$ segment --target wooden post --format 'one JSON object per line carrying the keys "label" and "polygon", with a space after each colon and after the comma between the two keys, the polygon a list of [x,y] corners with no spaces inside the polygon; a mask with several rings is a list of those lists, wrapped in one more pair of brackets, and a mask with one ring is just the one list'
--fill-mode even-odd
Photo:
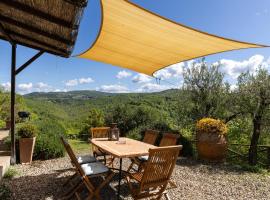
{"label": "wooden post", "polygon": [[270,146],[268,146],[267,149],[267,155],[268,163],[267,163],[270,168]]}
{"label": "wooden post", "polygon": [[11,103],[10,107],[11,121],[11,127],[10,131],[11,137],[11,161],[10,159],[11,164],[15,164],[16,162],[16,155],[15,138],[15,102],[16,104],[15,95],[16,75],[16,44],[12,44],[12,52],[11,69]]}

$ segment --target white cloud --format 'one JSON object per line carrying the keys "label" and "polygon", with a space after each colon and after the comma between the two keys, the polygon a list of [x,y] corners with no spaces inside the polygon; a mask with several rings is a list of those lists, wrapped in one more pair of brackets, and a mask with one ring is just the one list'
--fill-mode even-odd
{"label": "white cloud", "polygon": [[65,82],[65,85],[69,87],[72,87],[78,85],[78,80],[76,79],[71,79],[73,80],[69,80]]}
{"label": "white cloud", "polygon": [[135,83],[146,83],[151,81],[152,79],[150,76],[140,73],[136,75],[132,78],[132,81]]}
{"label": "white cloud", "polygon": [[18,85],[18,92],[22,94],[28,93],[32,92],[33,86],[34,85],[30,82],[31,83],[23,83]]}
{"label": "white cloud", "polygon": [[43,88],[47,88],[50,86],[47,84],[42,82],[38,82],[36,85],[36,87],[41,89]]}
{"label": "white cloud", "polygon": [[1,85],[5,91],[10,91],[11,85],[11,83],[9,82],[5,82],[7,83],[2,83]]}
{"label": "white cloud", "polygon": [[181,63],[178,63],[165,68],[158,71],[154,73],[154,77],[159,78],[162,80],[168,79],[173,77],[178,78],[180,78],[181,77],[183,72],[183,67],[184,69],[185,65],[182,61]]}
{"label": "white cloud", "polygon": [[157,92],[170,89],[175,88],[175,87],[167,85],[161,85],[153,83],[146,83],[136,90],[136,92]]}
{"label": "white cloud", "polygon": [[114,85],[103,85],[100,87],[96,89],[96,90],[104,92],[115,93],[125,93],[129,92],[129,90],[126,86],[120,85],[116,85],[116,84]]}
{"label": "white cloud", "polygon": [[269,63],[265,61],[264,60],[264,56],[260,55],[254,55],[247,60],[239,61],[237,61],[225,59],[220,60],[221,68],[221,70],[230,76],[234,79],[236,79],[242,72],[246,72],[248,70],[252,73],[256,72],[256,69],[258,69],[258,67],[268,68],[269,67]]}
{"label": "white cloud", "polygon": [[94,82],[95,81],[91,78],[90,77],[86,78],[82,78],[69,80],[65,82],[65,86],[71,87],[76,86],[79,84],[85,84]]}
{"label": "white cloud", "polygon": [[69,90],[65,89],[54,89],[53,92],[67,92]]}
{"label": "white cloud", "polygon": [[124,70],[121,71],[120,70],[116,76],[117,79],[120,79],[130,77],[132,74],[131,73]]}
{"label": "white cloud", "polygon": [[77,81],[81,84],[85,84],[94,82],[95,81],[91,78],[90,77],[86,78],[81,78]]}

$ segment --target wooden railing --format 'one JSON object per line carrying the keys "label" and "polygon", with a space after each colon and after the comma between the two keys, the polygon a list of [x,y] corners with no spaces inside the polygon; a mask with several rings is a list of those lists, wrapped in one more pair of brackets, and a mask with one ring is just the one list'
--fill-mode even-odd
{"label": "wooden railing", "polygon": [[[247,147],[247,148],[251,145],[247,144],[231,143],[229,145],[228,151],[234,154],[235,155],[230,157],[232,158],[239,157],[243,159],[243,160],[247,160],[248,158],[248,152],[247,154],[243,154],[236,151],[230,148],[230,146]],[[264,153],[265,151],[266,155],[267,163],[266,163],[259,161],[257,162],[260,164],[265,166],[269,166],[270,168],[270,145],[257,145],[258,150],[257,153]]]}
{"label": "wooden railing", "polygon": [[[248,159],[248,150],[245,154],[238,152],[238,151],[231,148],[230,146],[234,146],[243,147],[249,148],[250,144],[245,144],[233,143],[229,143],[228,146],[228,152],[229,152],[234,155],[230,155],[230,158],[234,158],[239,157],[244,161],[247,161]],[[266,154],[266,163],[259,161],[257,162],[260,164],[264,166],[269,166],[270,168],[270,145],[257,145],[258,150],[257,153],[261,153],[265,152]],[[191,140],[191,142],[195,148],[193,149],[196,149],[196,140]]]}

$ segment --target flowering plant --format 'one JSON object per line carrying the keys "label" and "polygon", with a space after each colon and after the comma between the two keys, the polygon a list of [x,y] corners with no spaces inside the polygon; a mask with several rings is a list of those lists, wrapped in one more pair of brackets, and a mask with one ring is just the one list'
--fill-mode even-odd
{"label": "flowering plant", "polygon": [[209,118],[204,118],[200,120],[199,120],[196,125],[196,133],[199,134],[203,133],[214,134],[224,135],[227,134],[228,130],[226,124],[222,121],[217,119]]}

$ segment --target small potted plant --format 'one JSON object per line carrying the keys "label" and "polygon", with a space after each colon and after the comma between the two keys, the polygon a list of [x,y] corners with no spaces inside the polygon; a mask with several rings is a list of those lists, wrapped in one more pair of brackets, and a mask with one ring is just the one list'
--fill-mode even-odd
{"label": "small potted plant", "polygon": [[31,165],[35,143],[37,132],[37,130],[35,126],[27,123],[28,124],[24,124],[20,127],[19,128],[17,133],[20,138],[19,140],[20,158],[20,163],[24,164],[25,163],[30,163]]}
{"label": "small potted plant", "polygon": [[199,120],[196,125],[196,142],[199,160],[200,159],[208,161],[221,162],[225,160],[227,151],[227,140],[226,136],[227,132],[227,127],[225,123],[220,120],[209,118],[204,118],[200,120]]}

